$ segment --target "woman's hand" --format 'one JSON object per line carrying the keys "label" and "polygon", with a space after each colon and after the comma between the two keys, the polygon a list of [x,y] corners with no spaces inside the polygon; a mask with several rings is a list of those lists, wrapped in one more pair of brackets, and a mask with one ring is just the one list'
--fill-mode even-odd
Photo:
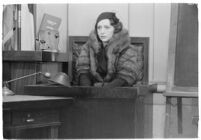
{"label": "woman's hand", "polygon": [[104,82],[109,82],[111,80],[113,75],[109,73],[109,75],[108,73],[104,79]]}
{"label": "woman's hand", "polygon": [[104,82],[105,83],[100,82],[96,83],[93,85],[96,87],[105,87],[110,83]]}
{"label": "woman's hand", "polygon": [[97,87],[102,87],[103,85],[103,83],[102,82],[101,82],[94,83],[94,86]]}
{"label": "woman's hand", "polygon": [[127,83],[124,79],[118,78],[116,79],[112,80],[114,81],[108,83],[104,83],[103,87],[108,88],[120,87],[124,85],[127,85]]}

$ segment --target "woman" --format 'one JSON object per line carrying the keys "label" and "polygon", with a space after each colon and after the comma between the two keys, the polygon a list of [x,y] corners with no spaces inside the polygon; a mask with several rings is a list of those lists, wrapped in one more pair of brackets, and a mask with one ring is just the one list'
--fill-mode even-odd
{"label": "woman", "polygon": [[100,14],[96,21],[95,28],[90,34],[88,40],[85,45],[82,46],[80,54],[77,61],[76,66],[81,87],[82,86],[92,86],[92,85],[100,87],[112,87],[127,86],[131,86],[138,81],[142,79],[142,61],[138,57],[137,52],[135,47],[130,44],[130,39],[127,30],[123,29],[122,24],[113,12],[105,12]]}

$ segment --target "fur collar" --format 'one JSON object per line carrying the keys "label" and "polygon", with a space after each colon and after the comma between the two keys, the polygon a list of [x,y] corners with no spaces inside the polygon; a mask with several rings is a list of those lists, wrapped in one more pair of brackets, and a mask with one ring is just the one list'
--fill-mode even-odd
{"label": "fur collar", "polygon": [[[124,49],[129,46],[130,42],[130,40],[128,32],[126,29],[121,29],[123,30],[119,32],[114,34],[112,38],[108,44],[108,52],[116,54],[117,53],[119,53]],[[98,53],[101,46],[101,44],[98,40],[95,30],[94,30],[90,33],[88,42],[87,42],[91,49],[92,48],[96,54]]]}
{"label": "fur collar", "polygon": [[[114,65],[116,58],[120,53],[123,50],[129,47],[130,43],[130,40],[127,29],[126,31],[124,28],[123,30],[119,32],[114,34],[112,38],[109,42],[107,47],[106,54],[108,59],[107,66],[107,74],[106,79],[109,81],[111,78],[112,72],[113,74],[115,70]],[[97,62],[95,58],[95,55],[99,52],[101,45],[101,44],[98,40],[98,39],[94,30],[90,33],[87,43],[91,51],[89,51],[90,53],[90,60],[91,72],[95,77],[100,77],[100,75],[96,72],[97,66]],[[98,78],[99,80],[100,81],[101,81],[100,78]]]}

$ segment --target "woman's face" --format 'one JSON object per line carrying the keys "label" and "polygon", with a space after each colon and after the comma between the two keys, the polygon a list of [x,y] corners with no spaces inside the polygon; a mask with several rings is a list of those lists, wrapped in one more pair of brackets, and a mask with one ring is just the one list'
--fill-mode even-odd
{"label": "woman's face", "polygon": [[99,21],[97,25],[97,32],[99,37],[102,42],[108,42],[112,37],[114,33],[114,28],[110,23],[109,19],[104,19],[100,21]]}

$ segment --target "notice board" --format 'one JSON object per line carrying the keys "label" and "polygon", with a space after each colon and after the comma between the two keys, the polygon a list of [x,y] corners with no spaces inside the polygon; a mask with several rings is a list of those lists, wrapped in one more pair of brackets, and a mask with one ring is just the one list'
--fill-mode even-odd
{"label": "notice board", "polygon": [[177,35],[176,39],[175,60],[174,85],[174,86],[183,87],[198,87],[198,9],[196,4],[179,4],[178,9]]}
{"label": "notice board", "polygon": [[197,4],[192,4],[183,3],[179,4],[171,4],[171,8],[170,29],[169,39],[168,58],[168,65],[167,72],[168,70],[167,79],[167,85],[166,92],[163,94],[166,96],[180,96],[197,97],[198,95],[198,11]]}

